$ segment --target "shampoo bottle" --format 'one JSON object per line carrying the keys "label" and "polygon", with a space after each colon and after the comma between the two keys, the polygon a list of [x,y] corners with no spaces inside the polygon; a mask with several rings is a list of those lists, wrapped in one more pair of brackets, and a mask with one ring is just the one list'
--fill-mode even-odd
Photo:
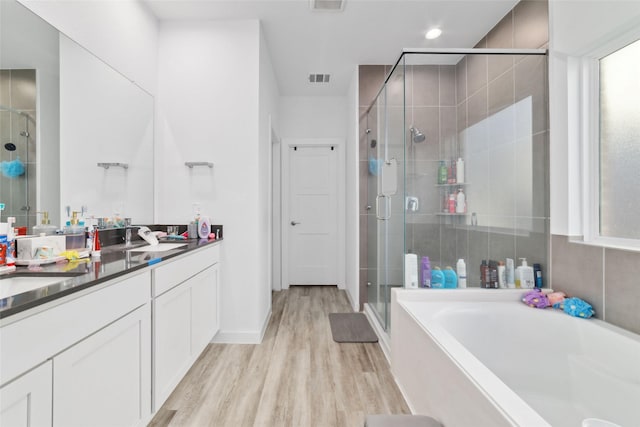
{"label": "shampoo bottle", "polygon": [[457,183],[463,183],[465,182],[465,178],[464,161],[462,158],[458,158],[456,162]]}
{"label": "shampoo bottle", "polygon": [[466,265],[464,259],[460,258],[457,262],[456,267],[458,278],[458,287],[461,288],[465,288],[467,287],[466,272]]}
{"label": "shampoo bottle", "polygon": [[444,288],[445,281],[443,272],[441,271],[439,267],[434,267],[431,273],[431,287],[434,288]]}
{"label": "shampoo bottle", "polygon": [[498,275],[498,282],[499,288],[506,288],[506,267],[504,262],[503,261],[499,261],[497,269]]}
{"label": "shampoo bottle", "polygon": [[511,288],[511,289],[515,288],[515,283],[514,264],[514,260],[507,257],[506,262],[506,278],[507,288]]}
{"label": "shampoo bottle", "polygon": [[444,161],[441,161],[440,164],[438,171],[438,184],[445,184],[447,183],[448,175],[448,171],[446,165]]}
{"label": "shampoo bottle", "polygon": [[541,265],[538,263],[534,263],[533,266],[534,273],[535,279],[535,287],[539,289],[543,288],[543,280],[542,276]]}
{"label": "shampoo bottle", "polygon": [[521,258],[522,262],[520,266],[517,267],[515,274],[516,288],[530,289],[534,288],[534,284],[535,282],[533,268],[527,264],[526,258]]}
{"label": "shampoo bottle", "polygon": [[447,266],[443,272],[444,276],[444,288],[451,289],[457,288],[457,276],[455,272],[452,268],[453,267]]}
{"label": "shampoo bottle", "polygon": [[405,284],[405,288],[414,289],[418,287],[418,275],[417,254],[405,254],[405,278],[404,276]]}
{"label": "shampoo bottle", "polygon": [[460,189],[459,187],[458,192],[456,198],[456,213],[465,213],[466,211],[466,197],[461,187]]}
{"label": "shampoo bottle", "polygon": [[431,288],[431,274],[430,261],[428,256],[423,256],[421,262],[421,288]]}

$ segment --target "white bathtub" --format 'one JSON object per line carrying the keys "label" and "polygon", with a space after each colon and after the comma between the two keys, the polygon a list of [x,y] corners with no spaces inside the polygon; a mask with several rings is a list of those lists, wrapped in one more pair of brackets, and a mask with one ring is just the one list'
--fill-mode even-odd
{"label": "white bathtub", "polygon": [[636,335],[594,319],[576,319],[557,310],[541,310],[530,308],[518,301],[524,291],[475,289],[453,290],[414,290],[394,289],[392,293],[391,322],[391,363],[393,373],[413,413],[431,415],[448,427],[512,426],[535,427],[541,426],[580,427],[586,418],[596,418],[609,421],[624,427],[640,427],[640,336]]}

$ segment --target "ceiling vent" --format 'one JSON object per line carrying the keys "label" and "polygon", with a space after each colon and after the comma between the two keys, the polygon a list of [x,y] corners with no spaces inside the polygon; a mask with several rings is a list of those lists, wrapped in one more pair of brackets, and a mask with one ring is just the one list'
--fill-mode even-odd
{"label": "ceiling vent", "polygon": [[346,0],[310,0],[310,6],[311,10],[316,11],[331,11],[338,12],[344,10],[344,4]]}
{"label": "ceiling vent", "polygon": [[309,82],[312,83],[329,83],[330,79],[330,74],[309,74]]}

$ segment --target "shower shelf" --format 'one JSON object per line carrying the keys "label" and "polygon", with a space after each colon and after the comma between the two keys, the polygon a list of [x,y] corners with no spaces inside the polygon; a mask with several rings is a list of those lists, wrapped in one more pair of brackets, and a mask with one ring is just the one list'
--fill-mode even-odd
{"label": "shower shelf", "polygon": [[128,163],[114,162],[110,162],[108,163],[105,162],[101,163],[97,163],[97,166],[100,167],[104,168],[105,170],[110,168],[111,167],[120,167],[124,169],[128,169],[129,166]]}
{"label": "shower shelf", "polygon": [[451,184],[433,184],[437,187],[448,187],[457,186],[470,185],[467,183],[453,183]]}
{"label": "shower shelf", "polygon": [[213,168],[214,164],[211,162],[185,162],[185,166],[192,168],[196,166],[205,166],[209,168]]}

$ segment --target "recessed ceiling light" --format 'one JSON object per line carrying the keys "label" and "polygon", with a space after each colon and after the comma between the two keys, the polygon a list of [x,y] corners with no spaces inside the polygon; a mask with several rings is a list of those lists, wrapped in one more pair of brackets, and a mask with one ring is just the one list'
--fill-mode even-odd
{"label": "recessed ceiling light", "polygon": [[430,30],[425,34],[425,38],[430,40],[438,38],[442,33],[442,30],[438,28],[434,28]]}

